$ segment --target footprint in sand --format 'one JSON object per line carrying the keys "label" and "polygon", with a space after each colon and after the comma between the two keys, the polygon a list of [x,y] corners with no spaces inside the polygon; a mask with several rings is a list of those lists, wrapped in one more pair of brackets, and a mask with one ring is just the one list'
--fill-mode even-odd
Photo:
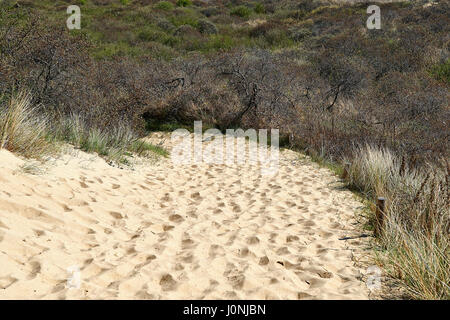
{"label": "footprint in sand", "polygon": [[123,219],[123,215],[121,213],[112,211],[108,213],[115,219]]}
{"label": "footprint in sand", "polygon": [[172,275],[168,274],[164,274],[161,278],[159,283],[161,287],[162,291],[170,291],[175,290],[177,286],[177,282],[173,279]]}
{"label": "footprint in sand", "polygon": [[184,219],[181,215],[177,214],[173,214],[169,216],[169,219],[171,222],[180,223],[184,221]]}
{"label": "footprint in sand", "polygon": [[40,263],[36,261],[32,261],[31,263],[30,261],[31,271],[27,279],[30,280],[36,278],[36,277],[41,270],[41,265]]}

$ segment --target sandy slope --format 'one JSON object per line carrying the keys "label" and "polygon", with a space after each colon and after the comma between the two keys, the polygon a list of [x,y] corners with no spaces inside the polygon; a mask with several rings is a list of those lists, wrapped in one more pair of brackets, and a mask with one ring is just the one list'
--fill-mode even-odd
{"label": "sandy slope", "polygon": [[[278,175],[272,177],[262,176],[257,166],[217,165],[200,164],[181,167],[166,159],[155,164],[137,165],[135,170],[113,168],[97,157],[80,152],[56,161],[46,173],[37,175],[28,174],[19,169],[24,162],[7,151],[0,150],[0,298],[78,299],[82,298],[141,299],[364,299],[368,297],[366,286],[360,279],[362,270],[355,267],[354,256],[359,254],[364,246],[361,240],[342,241],[337,238],[355,234],[355,212],[361,205],[350,192],[340,189],[338,180],[329,171],[307,161],[292,151],[282,151]],[[82,282],[80,289],[67,287],[68,267],[80,268]],[[158,134],[151,139],[159,142]]]}

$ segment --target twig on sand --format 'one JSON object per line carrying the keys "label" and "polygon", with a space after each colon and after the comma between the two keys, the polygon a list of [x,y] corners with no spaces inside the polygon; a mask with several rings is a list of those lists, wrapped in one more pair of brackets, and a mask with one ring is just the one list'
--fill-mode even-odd
{"label": "twig on sand", "polygon": [[339,238],[339,240],[348,240],[352,239],[363,238],[370,237],[370,235],[366,234],[362,234],[360,235],[351,237],[347,237]]}

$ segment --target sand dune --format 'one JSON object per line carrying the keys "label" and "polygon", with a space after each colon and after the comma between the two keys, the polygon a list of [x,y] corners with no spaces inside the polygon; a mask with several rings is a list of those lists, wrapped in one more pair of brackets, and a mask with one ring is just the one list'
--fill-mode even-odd
{"label": "sand dune", "polygon": [[[137,164],[133,170],[111,167],[100,158],[80,152],[55,160],[43,174],[30,174],[23,171],[24,161],[4,150],[0,151],[0,299],[313,299],[368,299],[368,291],[361,279],[363,271],[356,266],[354,257],[363,251],[363,240],[341,241],[340,237],[355,235],[355,213],[361,205],[350,192],[339,188],[341,183],[328,171],[290,151],[281,152],[279,171],[275,176],[263,176],[257,167],[249,165],[223,165],[201,164],[176,166],[168,158],[152,164]],[[79,268],[81,283],[79,288],[68,286],[68,268]],[[164,134],[157,134],[149,139],[160,142]],[[166,137],[164,144],[171,147]]]}

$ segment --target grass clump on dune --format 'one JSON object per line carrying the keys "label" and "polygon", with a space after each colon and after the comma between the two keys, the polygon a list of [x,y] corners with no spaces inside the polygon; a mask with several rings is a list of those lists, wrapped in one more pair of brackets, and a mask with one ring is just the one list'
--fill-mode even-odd
{"label": "grass clump on dune", "polygon": [[125,126],[120,126],[111,130],[101,130],[96,128],[92,129],[87,127],[84,120],[79,116],[73,114],[66,118],[60,123],[55,126],[54,131],[55,139],[67,142],[84,151],[90,153],[94,152],[111,161],[119,163],[127,163],[126,157],[134,154],[145,157],[151,155],[155,155],[167,157],[168,152],[161,147],[152,145],[137,138],[133,132]]}
{"label": "grass clump on dune", "polygon": [[9,102],[0,105],[0,147],[19,154],[28,158],[42,159],[44,156],[56,153],[62,143],[69,143],[82,150],[89,153],[96,153],[108,160],[119,163],[126,163],[126,156],[136,155],[145,157],[153,155],[168,157],[168,153],[165,149],[140,140],[132,131],[125,126],[121,126],[108,130],[103,130],[88,127],[82,118],[74,114],[52,122],[47,117],[43,117],[31,103],[31,95],[23,92],[10,97]]}
{"label": "grass clump on dune", "polygon": [[26,157],[40,158],[44,155],[55,151],[54,145],[50,144],[47,139],[48,127],[48,119],[38,114],[31,103],[31,97],[28,93],[22,92],[12,97],[8,103],[3,103],[0,107],[0,149],[4,148],[12,152],[18,153]]}
{"label": "grass clump on dune", "polygon": [[351,186],[357,188],[373,199],[379,196],[386,197],[387,204],[384,221],[383,231],[379,238],[382,249],[379,257],[381,262],[392,277],[402,280],[404,287],[412,297],[420,299],[450,299],[450,244],[449,240],[450,220],[450,195],[449,186],[450,169],[447,161],[442,167],[430,165],[428,170],[419,171],[408,166],[405,159],[401,159],[392,154],[389,150],[367,146],[358,150],[350,166],[348,179]]}
{"label": "grass clump on dune", "polygon": [[140,156],[144,156],[150,154],[148,153],[152,153],[163,157],[167,157],[169,156],[169,152],[167,150],[160,146],[154,145],[144,141],[138,140],[134,140],[129,147],[129,150],[134,153]]}

